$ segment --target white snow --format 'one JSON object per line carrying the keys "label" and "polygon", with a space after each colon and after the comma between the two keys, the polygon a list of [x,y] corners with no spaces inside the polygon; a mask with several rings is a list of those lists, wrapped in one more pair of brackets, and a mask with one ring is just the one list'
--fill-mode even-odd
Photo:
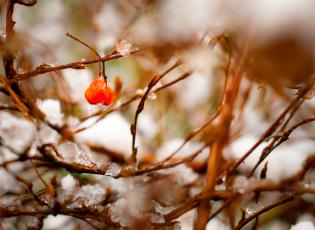
{"label": "white snow", "polygon": [[68,174],[68,175],[62,178],[61,181],[61,186],[63,190],[67,193],[72,193],[75,188],[77,184],[76,181],[71,174]]}
{"label": "white snow", "polygon": [[74,229],[72,225],[67,225],[66,223],[71,220],[71,218],[70,216],[60,215],[55,216],[51,215],[48,215],[48,217],[44,219],[44,221],[43,230],[52,230],[59,229],[72,230]]}
{"label": "white snow", "polygon": [[70,69],[66,69],[62,71],[62,72],[65,79],[70,88],[70,94],[72,98],[75,102],[79,102],[83,105],[88,105],[88,104],[85,100],[85,96],[84,98],[85,91],[89,86],[93,80],[93,75],[92,71],[88,68],[87,68],[79,70]]}
{"label": "white snow", "polygon": [[[22,31],[28,29],[31,35],[38,39],[42,42],[49,44],[52,46],[57,44],[65,39],[65,29],[63,24],[65,16],[65,10],[64,6],[61,2],[57,1],[50,1],[46,2],[38,2],[31,8],[34,10],[30,10],[21,5],[16,5],[15,8],[15,14],[14,12],[15,20],[19,23],[16,23],[16,31]],[[32,18],[31,22],[30,24],[30,20],[24,20],[27,18]],[[35,10],[36,14],[33,14]],[[53,13],[51,12],[53,8]],[[29,25],[33,25],[30,27]]]}
{"label": "white snow", "polygon": [[[306,141],[298,140],[300,141],[284,143],[275,149],[265,160],[256,171],[254,175],[259,175],[264,162],[268,161],[267,179],[270,179],[278,181],[279,180],[290,176],[297,172],[302,166],[304,161],[308,155],[312,153],[313,146],[313,142],[305,140]],[[246,151],[258,140],[258,137],[248,134],[241,137],[231,144],[231,149],[224,154],[226,158],[232,158],[237,159],[241,158]],[[262,143],[239,167],[239,170],[245,172],[253,168],[258,160],[261,153],[263,149],[266,145],[266,143]]]}
{"label": "white snow", "polygon": [[184,186],[195,181],[198,177],[198,174],[197,174],[190,168],[184,164],[183,164],[178,165],[178,166],[160,171],[163,174],[171,174],[176,182],[177,183],[181,186]]}
{"label": "white snow", "polygon": [[22,184],[17,181],[8,173],[3,169],[0,169],[0,196],[8,192],[13,192],[18,193],[22,192],[24,188]]}
{"label": "white snow", "polygon": [[[76,135],[77,139],[82,142],[89,143],[95,145],[101,146],[107,149],[123,154],[126,159],[130,158],[131,152],[131,148],[132,140],[130,132],[130,124],[119,112],[115,112],[110,114],[100,121],[91,127],[77,134]],[[141,139],[140,135],[137,135],[137,146],[139,146],[139,155],[141,150],[141,145],[140,147]],[[97,118],[92,118],[83,124],[87,126],[89,123],[93,123]]]}
{"label": "white snow", "polygon": [[315,227],[312,222],[308,221],[301,221],[303,222],[299,222],[296,224],[291,226],[290,230],[315,230]]}
{"label": "white snow", "polygon": [[209,98],[211,91],[208,89],[211,89],[212,83],[212,76],[206,75],[208,74],[193,73],[191,76],[178,84],[173,86],[171,90],[174,90],[178,96],[176,98],[178,105],[179,105],[188,110],[191,110],[197,106],[200,105],[205,102],[206,99]]}
{"label": "white snow", "polygon": [[141,114],[138,121],[138,130],[141,132],[142,136],[146,138],[146,140],[149,140],[153,138],[157,133],[159,128],[158,125],[157,121],[155,119],[152,114],[148,113],[141,113]]}
{"label": "white snow", "polygon": [[255,213],[256,213],[262,209],[263,209],[263,205],[259,202],[257,203],[251,203],[245,210],[246,214],[245,216],[246,218],[254,214]]}
{"label": "white snow", "polygon": [[115,163],[111,163],[108,167],[105,173],[106,176],[110,176],[113,177],[118,176],[121,171],[121,167],[119,165]]}
{"label": "white snow", "polygon": [[249,191],[250,191],[252,186],[255,185],[255,181],[256,181],[253,177],[249,178],[246,177],[242,175],[236,177],[233,184],[233,188],[237,190],[240,194],[245,194]]}
{"label": "white snow", "polygon": [[110,210],[111,219],[115,222],[119,223],[125,227],[132,225],[134,220],[143,218],[148,211],[151,210],[152,202],[148,195],[149,195],[148,191],[146,187],[134,187],[128,190],[122,197],[113,203],[109,204],[108,206]]}
{"label": "white snow", "polygon": [[128,56],[130,54],[132,46],[129,42],[125,40],[122,40],[116,43],[116,51],[119,53],[123,56]]}
{"label": "white snow", "polygon": [[61,110],[60,101],[51,99],[39,100],[38,98],[37,103],[37,104],[41,111],[44,113],[46,118],[51,124],[59,126],[62,126],[63,124],[64,115]]}
{"label": "white snow", "polygon": [[99,9],[98,13],[94,19],[95,23],[95,24],[99,29],[98,37],[96,42],[98,50],[103,50],[107,48],[110,48],[115,45],[115,42],[117,38],[120,34],[122,29],[126,22],[125,20],[128,15],[126,14],[123,15],[121,11],[119,11],[115,5],[116,4],[103,4],[103,6]]}
{"label": "white snow", "polygon": [[31,143],[35,136],[35,128],[34,124],[29,121],[17,117],[9,113],[5,112],[0,112],[0,137],[1,141],[4,145],[9,147],[18,153],[19,152],[21,152],[27,148]]}
{"label": "white snow", "polygon": [[96,164],[92,160],[90,155],[81,148],[75,143],[71,142],[67,141],[69,142],[65,142],[57,146],[57,150],[58,152],[62,157],[64,161],[72,163],[76,163],[82,165],[90,167],[96,166]]}
{"label": "white snow", "polygon": [[60,137],[59,133],[55,130],[51,128],[47,125],[46,124],[42,124],[41,123],[40,128],[37,134],[37,139],[40,144],[57,144],[60,138]]}
{"label": "white snow", "polygon": [[71,208],[79,208],[83,205],[86,207],[92,207],[98,205],[100,205],[103,200],[105,199],[106,193],[106,189],[97,184],[95,185],[86,185],[82,186],[80,190],[77,192],[76,193],[73,199],[73,201],[70,205]]}
{"label": "white snow", "polygon": [[209,222],[208,223],[206,227],[206,230],[230,230],[230,228],[228,224],[227,223],[223,223],[219,218],[214,218]]}

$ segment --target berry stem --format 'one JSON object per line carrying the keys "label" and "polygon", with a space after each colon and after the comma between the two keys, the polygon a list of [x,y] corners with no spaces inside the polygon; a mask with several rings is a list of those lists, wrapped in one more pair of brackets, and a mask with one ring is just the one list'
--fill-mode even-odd
{"label": "berry stem", "polygon": [[[80,39],[67,32],[66,35],[67,36],[71,38],[80,43],[88,48],[93,52],[96,54],[98,61],[98,75],[101,75],[102,68],[101,67],[101,57],[97,51],[92,47],[88,44]],[[103,63],[103,73],[105,77],[104,71],[105,72],[104,66],[105,66]],[[106,84],[107,86],[106,76],[105,79]]]}

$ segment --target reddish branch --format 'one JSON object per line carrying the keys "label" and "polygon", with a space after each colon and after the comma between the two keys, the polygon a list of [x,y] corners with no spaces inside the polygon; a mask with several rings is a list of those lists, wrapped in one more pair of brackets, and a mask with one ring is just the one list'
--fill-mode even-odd
{"label": "reddish branch", "polygon": [[[224,147],[228,140],[229,136],[230,127],[233,117],[233,112],[234,106],[238,93],[243,73],[244,64],[242,55],[242,53],[231,67],[228,61],[228,68],[231,68],[225,73],[230,74],[227,78],[224,89],[224,95],[221,106],[222,106],[222,110],[217,119],[217,123],[212,128],[217,132],[213,140],[210,140],[211,153],[208,159],[206,179],[206,185],[200,194],[207,194],[213,192],[219,175],[219,171]],[[211,207],[208,201],[204,201],[199,204],[197,211],[197,218],[195,222],[194,229],[199,230],[205,229],[207,223],[211,212]]]}

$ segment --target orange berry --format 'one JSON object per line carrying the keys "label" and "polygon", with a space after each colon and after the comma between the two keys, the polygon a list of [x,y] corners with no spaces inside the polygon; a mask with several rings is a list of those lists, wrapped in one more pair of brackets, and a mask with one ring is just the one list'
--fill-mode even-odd
{"label": "orange berry", "polygon": [[112,102],[115,98],[115,94],[110,87],[108,87],[103,77],[101,76],[97,77],[86,90],[85,93],[86,100],[91,104],[93,105],[98,104],[108,105],[112,103]]}

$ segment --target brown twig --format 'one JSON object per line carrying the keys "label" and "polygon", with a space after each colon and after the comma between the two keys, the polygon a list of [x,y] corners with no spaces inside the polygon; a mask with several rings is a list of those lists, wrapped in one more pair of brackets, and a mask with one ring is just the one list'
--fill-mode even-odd
{"label": "brown twig", "polygon": [[[85,46],[93,52],[95,53],[98,59],[98,66],[99,64],[98,69],[98,75],[101,75],[102,73],[101,60],[100,62],[101,58],[101,57],[97,51],[91,46],[87,43],[76,37],[67,32],[66,35],[67,36],[84,45]],[[103,66],[103,76],[105,79],[106,84],[107,84],[106,80],[105,69],[105,64]],[[106,62],[102,62],[104,63]]]}
{"label": "brown twig", "polygon": [[[229,136],[230,128],[231,123],[233,118],[233,110],[239,89],[244,69],[244,65],[243,54],[241,53],[240,57],[236,61],[232,67],[231,71],[227,72],[232,76],[226,76],[227,78],[226,86],[221,106],[222,106],[222,110],[217,119],[218,119],[215,129],[219,132],[216,134],[215,139],[211,141],[210,148],[211,146],[211,152],[209,156],[207,165],[206,184],[201,194],[205,194],[210,193],[213,191],[218,178],[219,172],[219,167],[221,160],[224,146],[227,142]],[[197,211],[197,216],[194,227],[195,230],[204,230],[208,221],[209,216],[211,211],[211,207],[208,201],[204,201],[199,204]]]}
{"label": "brown twig", "polygon": [[136,164],[137,162],[137,153],[136,140],[137,126],[138,118],[141,112],[143,111],[145,102],[150,92],[155,85],[170,72],[183,63],[180,61],[178,61],[161,74],[156,76],[149,82],[148,86],[139,103],[135,114],[134,122],[132,123],[130,128],[132,137],[132,154],[130,160],[132,163]]}
{"label": "brown twig", "polygon": [[[91,127],[100,121],[109,114],[116,111],[123,109],[129,105],[131,103],[141,98],[142,98],[143,95],[136,93],[135,94],[125,101],[115,107],[109,107],[109,108],[105,110],[99,111],[91,115],[81,118],[80,121],[83,122],[93,117],[99,116],[97,119],[87,126],[85,127],[77,128],[75,132],[76,133],[81,132]],[[188,71],[179,76],[178,78],[171,82],[167,84],[161,86],[153,90],[151,93],[156,93],[167,87],[169,87],[179,82],[180,81],[185,79],[190,76],[191,71]],[[79,126],[81,125],[80,123]]]}
{"label": "brown twig", "polygon": [[31,120],[31,116],[28,109],[22,101],[21,99],[15,92],[11,87],[7,80],[2,76],[0,76],[0,82],[6,90],[10,95],[13,101],[16,105],[18,109],[19,109],[26,119]]}
{"label": "brown twig", "polygon": [[291,194],[290,196],[286,197],[275,202],[270,205],[267,206],[263,208],[249,216],[241,219],[238,224],[235,228],[235,230],[239,230],[245,226],[248,223],[252,220],[264,213],[276,207],[284,204],[293,200],[294,200],[294,198]]}
{"label": "brown twig", "polygon": [[[43,74],[50,72],[59,71],[61,70],[70,68],[75,69],[84,69],[87,65],[99,62],[100,61],[102,62],[117,59],[122,57],[124,56],[119,53],[114,53],[109,55],[103,56],[99,59],[99,58],[88,60],[79,61],[66,64],[63,65],[53,66],[47,64],[43,64],[37,67],[33,70],[20,74],[16,74],[14,78],[10,81],[12,82],[16,82],[22,80],[28,79],[34,77],[38,75]],[[137,49],[132,51],[131,50],[130,54],[134,54],[139,52],[143,50],[144,49]]]}
{"label": "brown twig", "polygon": [[299,126],[315,121],[315,118],[310,118],[302,121],[285,131],[280,135],[275,136],[271,144],[270,144],[264,148],[260,157],[257,162],[252,169],[249,174],[248,177],[251,177],[260,164],[268,157],[271,152],[284,142],[289,139],[289,137],[293,131],[299,127]]}
{"label": "brown twig", "polygon": [[284,118],[291,109],[291,108],[301,99],[297,98],[291,102],[285,109],[277,118],[268,129],[264,132],[256,143],[245,153],[243,155],[232,167],[225,172],[226,175],[230,174],[235,171],[240,164],[262,143],[276,131],[279,126],[283,121]]}

